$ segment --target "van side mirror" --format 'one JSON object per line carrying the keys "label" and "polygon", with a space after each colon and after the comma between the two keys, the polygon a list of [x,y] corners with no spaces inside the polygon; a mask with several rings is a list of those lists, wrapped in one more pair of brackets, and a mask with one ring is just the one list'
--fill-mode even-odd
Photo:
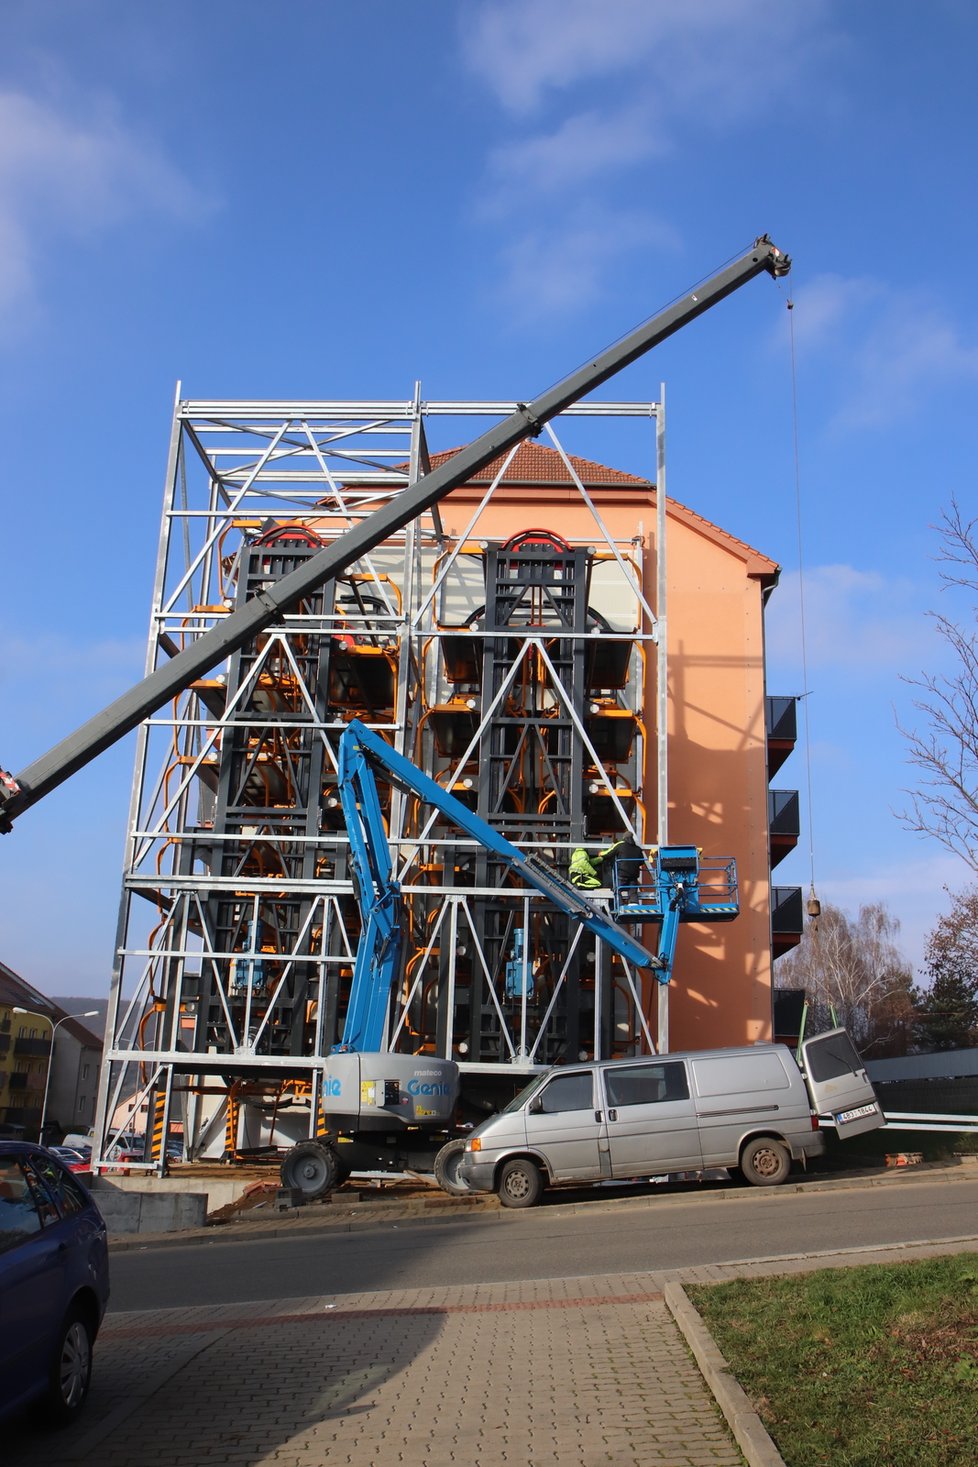
{"label": "van side mirror", "polygon": [[530,1100],[528,1106],[528,1112],[534,1114],[538,1114],[543,1112],[543,1101],[541,1095],[535,1095]]}

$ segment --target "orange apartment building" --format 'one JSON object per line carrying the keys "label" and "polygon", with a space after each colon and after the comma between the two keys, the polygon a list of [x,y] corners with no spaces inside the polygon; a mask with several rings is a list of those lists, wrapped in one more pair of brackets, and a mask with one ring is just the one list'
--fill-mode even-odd
{"label": "orange apartment building", "polygon": [[[801,940],[801,890],[772,887],[772,870],[797,842],[797,793],[771,790],[770,780],[795,744],[794,699],[767,697],[764,654],[764,608],[780,574],[776,562],[671,498],[667,503],[666,552],[668,841],[695,845],[708,857],[732,856],[737,862],[741,915],[731,924],[683,927],[679,940],[676,980],[670,994],[670,1049],[698,1049],[771,1040],[773,960]],[[531,441],[520,446],[477,526],[478,537],[503,541],[532,525],[548,526],[570,541],[586,542],[595,535],[595,517],[580,490],[583,486],[615,542],[632,546],[649,602],[655,610],[659,548],[656,542],[656,490],[651,481],[570,454],[568,467],[557,450]],[[657,687],[654,658],[649,654],[643,700],[645,844],[655,844],[657,828]],[[450,495],[443,510],[446,526],[464,521],[501,468],[496,461],[469,486]]]}

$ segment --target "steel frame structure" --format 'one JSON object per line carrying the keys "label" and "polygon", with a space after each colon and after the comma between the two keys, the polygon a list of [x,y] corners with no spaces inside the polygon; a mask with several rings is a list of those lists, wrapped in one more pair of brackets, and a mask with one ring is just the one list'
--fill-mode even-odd
{"label": "steel frame structure", "polygon": [[[567,418],[646,419],[651,461],[664,470],[664,424],[661,403],[589,402],[573,405],[543,430],[589,511],[593,528],[573,553],[588,560],[591,604],[604,626],[496,627],[492,637],[472,622],[486,548],[478,529],[515,449],[507,454],[461,534],[447,535],[437,504],[350,567],[320,595],[311,595],[139,728],[98,1121],[101,1160],[145,1110],[153,1149],[143,1166],[162,1167],[164,1136],[178,1117],[199,1154],[223,1154],[316,1133],[316,1068],[336,1037],[358,934],[335,781],[337,737],[353,713],[389,738],[396,749],[464,798],[475,756],[515,685],[535,684],[551,713],[570,727],[573,747],[586,752],[588,800],[605,808],[600,830],[647,839],[645,804],[658,798],[645,784],[645,681],[659,629],[633,538],[617,542],[558,435]],[[502,402],[424,402],[419,385],[405,402],[211,402],[175,400],[150,626],[147,675],[216,625],[243,597],[292,568],[311,543],[327,544],[398,495],[430,467],[435,422],[503,418],[520,405]],[[534,972],[554,937],[552,918],[534,892],[501,889],[483,869],[479,886],[466,873],[466,843],[392,789],[387,814],[391,844],[412,911],[414,949],[390,1016],[390,1046],[427,1048],[458,1060],[469,1075],[524,1075],[559,1054],[558,1015],[584,983],[591,997],[574,1024],[575,1054],[654,1049],[656,984],[644,987],[577,931],[563,934],[545,992]],[[585,636],[625,649],[623,686],[603,700],[635,728],[624,759],[603,759],[568,669]],[[443,649],[462,632],[478,648],[492,641],[497,669],[491,698],[475,702],[461,746],[436,741],[436,709],[461,703]],[[559,864],[587,834],[578,807],[575,820],[508,823],[520,844]],[[497,1050],[491,1059],[457,1028],[457,995],[481,973]],[[505,907],[506,952],[489,951],[479,903]]]}

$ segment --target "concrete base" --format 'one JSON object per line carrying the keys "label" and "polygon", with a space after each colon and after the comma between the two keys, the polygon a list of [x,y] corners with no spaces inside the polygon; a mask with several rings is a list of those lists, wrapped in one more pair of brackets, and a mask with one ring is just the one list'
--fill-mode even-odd
{"label": "concrete base", "polygon": [[[110,1172],[95,1178],[94,1191],[108,1186],[120,1192],[136,1192],[144,1194],[169,1196],[189,1193],[205,1195],[207,1202],[207,1211],[214,1211],[238,1199],[256,1181],[255,1174],[236,1175],[233,1171],[222,1177],[169,1175],[161,1178],[155,1175],[135,1172],[124,1175]],[[269,1171],[269,1180],[277,1180],[277,1172]]]}
{"label": "concrete base", "polygon": [[153,1179],[158,1185],[152,1189],[145,1179],[123,1178],[111,1182],[104,1178],[97,1178],[92,1189],[98,1206],[105,1220],[110,1236],[135,1233],[162,1233],[202,1227],[209,1209],[207,1193],[169,1187],[159,1179]]}

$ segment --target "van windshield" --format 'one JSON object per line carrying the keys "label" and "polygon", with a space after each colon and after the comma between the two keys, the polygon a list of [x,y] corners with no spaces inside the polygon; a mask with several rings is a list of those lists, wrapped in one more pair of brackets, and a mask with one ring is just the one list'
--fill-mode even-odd
{"label": "van windshield", "polygon": [[549,1071],[545,1071],[532,1079],[503,1109],[500,1113],[505,1114],[516,1112],[521,1109],[529,1099],[541,1086],[548,1079]]}

